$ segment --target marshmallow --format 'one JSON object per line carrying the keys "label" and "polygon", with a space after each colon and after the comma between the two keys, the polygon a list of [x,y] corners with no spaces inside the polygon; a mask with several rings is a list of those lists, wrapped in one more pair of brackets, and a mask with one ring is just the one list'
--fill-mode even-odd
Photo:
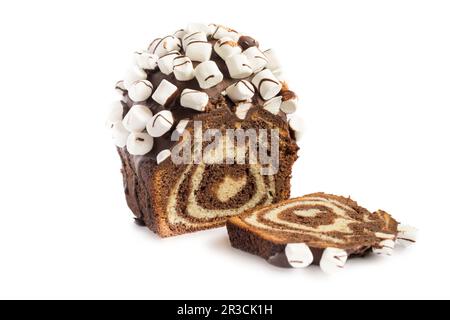
{"label": "marshmallow", "polygon": [[191,41],[207,42],[207,35],[203,32],[194,32],[192,33],[186,33],[186,34],[183,38],[182,42],[183,46],[183,48],[185,51],[187,46]]}
{"label": "marshmallow", "polygon": [[242,120],[245,120],[246,117],[248,112],[253,106],[253,104],[251,103],[241,103],[236,106],[236,112],[235,112],[237,117]]}
{"label": "marshmallow", "polygon": [[395,240],[395,235],[391,234],[384,233],[380,232],[376,232],[375,235],[377,237],[383,240]]}
{"label": "marshmallow", "polygon": [[146,133],[131,133],[128,138],[126,144],[128,152],[132,155],[141,156],[139,155],[144,155],[151,151],[153,147],[154,141],[154,140],[151,136]]}
{"label": "marshmallow", "polygon": [[282,70],[283,69],[277,69],[279,70],[272,71],[272,72],[277,79],[281,80],[279,81],[284,81],[285,79],[284,74]]}
{"label": "marshmallow", "polygon": [[291,244],[288,244],[285,249],[285,253],[288,261],[290,265],[294,268],[305,268],[309,266],[313,263],[314,258],[311,250],[306,244],[302,243],[295,243]]}
{"label": "marshmallow", "polygon": [[301,118],[296,116],[294,116],[289,119],[289,127],[294,131],[302,131],[303,127],[303,122]]}
{"label": "marshmallow", "polygon": [[344,266],[347,261],[348,257],[347,252],[341,249],[333,248],[328,248],[324,250],[320,263],[320,266],[323,271],[330,274],[334,273],[341,270]]}
{"label": "marshmallow", "polygon": [[154,93],[152,97],[156,102],[163,106],[170,104],[175,96],[178,90],[178,88],[174,85],[168,81],[164,79],[160,84]]}
{"label": "marshmallow", "polygon": [[207,61],[198,65],[195,70],[195,76],[197,79],[201,88],[204,89],[208,89],[213,87],[222,82],[224,76],[220,71],[217,65],[214,61]]}
{"label": "marshmallow", "polygon": [[123,125],[121,121],[119,121],[112,124],[111,127],[112,138],[115,145],[118,147],[122,148],[126,146],[128,137],[129,137],[130,133]]}
{"label": "marshmallow", "polygon": [[231,29],[221,25],[211,24],[209,25],[211,37],[217,40],[227,37],[231,38],[233,41],[237,42],[240,36],[237,31]]}
{"label": "marshmallow", "polygon": [[260,71],[264,69],[268,62],[267,58],[263,54],[258,47],[251,47],[246,50],[243,53],[248,59],[252,68],[254,73],[260,72]]}
{"label": "marshmallow", "polygon": [[198,23],[191,23],[187,26],[186,31],[189,33],[202,32],[206,34],[206,35],[210,35],[211,34],[211,30],[209,26],[204,24]]}
{"label": "marshmallow", "polygon": [[167,149],[166,150],[162,150],[157,156],[157,162],[158,166],[160,164],[170,157],[171,157],[171,151]]}
{"label": "marshmallow", "polygon": [[232,39],[228,37],[224,37],[215,43],[214,48],[215,52],[224,60],[225,60],[234,55],[242,53],[242,49],[238,44],[237,42]]}
{"label": "marshmallow", "polygon": [[282,67],[273,49],[269,49],[263,52],[267,60],[266,68],[271,70],[274,74],[281,74]]}
{"label": "marshmallow", "polygon": [[124,81],[119,81],[118,83],[117,81],[115,88],[116,92],[121,96],[119,97],[123,97],[126,93],[127,91],[124,84]]}
{"label": "marshmallow", "polygon": [[184,29],[180,29],[176,31],[173,35],[179,39],[182,40],[183,38],[187,33],[188,32]]}
{"label": "marshmallow", "polygon": [[226,89],[226,92],[228,96],[233,102],[246,101],[252,99],[255,94],[255,90],[253,86],[250,82],[245,80],[242,80],[230,86]]}
{"label": "marshmallow", "polygon": [[185,48],[185,52],[186,56],[190,58],[192,61],[203,62],[210,60],[212,52],[212,46],[209,42],[205,41],[190,41],[186,46]]}
{"label": "marshmallow", "polygon": [[252,81],[255,86],[264,100],[269,100],[277,95],[282,90],[282,85],[270,70],[266,69],[256,74]]}
{"label": "marshmallow", "polygon": [[141,105],[134,105],[128,112],[123,120],[123,124],[126,129],[131,132],[140,132],[145,130],[147,123],[152,119],[153,115],[151,111],[147,106]]}
{"label": "marshmallow", "polygon": [[173,64],[173,71],[177,80],[180,81],[189,81],[193,79],[195,77],[194,72],[194,68],[192,62],[189,57],[183,56],[179,56],[174,59]]}
{"label": "marshmallow", "polygon": [[287,114],[292,114],[296,112],[298,108],[298,99],[296,95],[292,91],[288,90],[282,92],[282,98],[281,111],[282,111]]}
{"label": "marshmallow", "polygon": [[133,83],[129,89],[128,94],[131,100],[135,102],[142,102],[148,99],[152,94],[153,90],[153,86],[151,82],[147,80],[138,80]]}
{"label": "marshmallow", "polygon": [[377,248],[377,247],[372,248],[372,251],[376,254],[381,255],[385,255],[390,256],[393,254],[395,246],[395,242],[392,240],[384,240],[379,243],[380,247]]}
{"label": "marshmallow", "polygon": [[263,108],[264,109],[269,112],[270,112],[275,115],[278,115],[280,111],[280,109],[282,102],[282,98],[281,96],[277,96],[269,100],[264,103]]}
{"label": "marshmallow", "polygon": [[183,107],[190,108],[199,111],[204,112],[207,105],[209,101],[209,95],[204,92],[198,91],[196,90],[186,89],[182,92],[180,102]]}
{"label": "marshmallow", "polygon": [[241,34],[240,34],[236,31],[233,30],[229,32],[227,36],[231,38],[234,42],[235,40],[237,43],[242,36]]}
{"label": "marshmallow", "polygon": [[225,60],[226,62],[227,67],[231,77],[235,79],[243,79],[248,77],[253,74],[253,70],[247,57],[243,54],[236,54],[232,56]]}
{"label": "marshmallow", "polygon": [[123,109],[124,111],[123,105],[121,101],[117,101],[110,105],[110,106],[108,110],[107,121],[106,126],[111,127],[115,122],[122,121],[123,115]]}
{"label": "marshmallow", "polygon": [[170,111],[164,110],[154,115],[147,125],[147,131],[151,136],[156,138],[162,136],[169,131],[172,127],[174,123],[174,119],[172,114]]}
{"label": "marshmallow", "polygon": [[143,69],[136,67],[132,67],[127,73],[125,77],[124,78],[124,87],[128,90],[129,90],[133,83],[140,80],[146,80],[147,78],[147,74]]}
{"label": "marshmallow", "polygon": [[137,51],[134,56],[136,65],[140,68],[146,70],[155,70],[157,66],[158,56],[147,51]]}
{"label": "marshmallow", "polygon": [[298,142],[302,139],[304,130],[304,123],[302,119],[296,116],[294,116],[290,118],[288,122],[290,127],[294,132],[296,141]]}
{"label": "marshmallow", "polygon": [[397,242],[401,245],[405,247],[407,247],[413,244],[417,241],[418,230],[416,228],[409,226],[400,224],[398,227],[398,233]]}
{"label": "marshmallow", "polygon": [[148,50],[151,54],[155,54],[160,57],[172,51],[180,51],[181,49],[181,45],[180,40],[176,37],[172,35],[163,38],[159,38],[154,40],[149,46]]}
{"label": "marshmallow", "polygon": [[174,64],[174,59],[179,56],[181,54],[177,51],[172,51],[160,57],[158,61],[158,66],[161,72],[167,75],[169,75],[173,72]]}

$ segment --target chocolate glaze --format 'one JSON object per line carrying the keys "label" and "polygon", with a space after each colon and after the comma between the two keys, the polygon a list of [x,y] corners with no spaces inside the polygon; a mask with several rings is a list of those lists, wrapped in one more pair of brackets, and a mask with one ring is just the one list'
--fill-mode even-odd
{"label": "chocolate glaze", "polygon": [[[238,79],[232,79],[224,60],[213,50],[210,60],[214,61],[224,76],[224,80],[213,88],[205,89],[200,88],[198,81],[195,78],[189,81],[178,81],[173,73],[169,75],[163,74],[158,68],[154,70],[146,70],[148,79],[156,89],[164,79],[178,87],[177,92],[168,100],[165,106],[160,105],[150,97],[147,101],[141,102],[133,102],[128,96],[128,92],[124,92],[124,117],[133,105],[145,105],[149,107],[154,114],[164,110],[170,110],[174,118],[174,124],[171,130],[161,137],[154,139],[154,145],[152,151],[144,156],[131,156],[137,165],[141,162],[143,158],[148,158],[155,161],[158,154],[163,150],[172,148],[177,142],[171,141],[172,134],[179,122],[184,119],[194,119],[202,113],[189,108],[182,107],[180,102],[181,94],[184,89],[189,89],[201,91],[207,93],[211,101],[215,100],[222,96],[222,92],[231,85],[239,81]],[[239,44],[244,50],[249,47],[259,45],[255,39],[247,36],[242,36],[239,40]],[[260,107],[264,104],[264,100],[256,93],[251,103],[256,107]],[[225,97],[228,106],[230,110],[234,110],[234,103]],[[149,47],[158,40],[158,45],[170,36],[153,41]],[[208,42],[214,45],[217,40],[210,38]],[[253,75],[249,77],[241,80],[247,80],[251,83]],[[182,49],[180,55],[177,59],[184,57]],[[194,69],[200,62],[193,62]],[[279,115],[286,121],[284,113]],[[194,36],[194,33],[187,38]],[[257,91],[253,87],[252,91]]]}
{"label": "chocolate glaze", "polygon": [[137,226],[144,227],[146,226],[145,222],[141,219],[139,218],[135,218],[134,221]]}

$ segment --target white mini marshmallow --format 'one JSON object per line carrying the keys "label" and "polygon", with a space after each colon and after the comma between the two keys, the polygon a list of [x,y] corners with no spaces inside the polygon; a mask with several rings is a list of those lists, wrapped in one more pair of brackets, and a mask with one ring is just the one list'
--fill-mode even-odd
{"label": "white mini marshmallow", "polygon": [[226,89],[226,92],[229,98],[234,102],[244,101],[248,101],[253,98],[255,94],[255,90],[253,86],[249,81],[245,80],[242,80],[230,86]]}
{"label": "white mini marshmallow", "polygon": [[302,139],[304,131],[304,122],[300,117],[296,116],[293,116],[288,120],[290,128],[294,131],[295,135],[296,142],[298,142]]}
{"label": "white mini marshmallow", "polygon": [[282,109],[280,110],[287,114],[292,114],[296,112],[298,108],[298,98],[294,95],[285,97],[289,97],[285,100],[284,96],[283,99],[280,109]]}
{"label": "white mini marshmallow", "polygon": [[186,31],[189,33],[202,32],[206,34],[206,35],[210,35],[211,34],[211,30],[209,26],[205,24],[197,23],[191,23],[186,27]]}
{"label": "white mini marshmallow", "polygon": [[303,126],[303,121],[297,116],[293,116],[288,120],[290,128],[294,131],[301,131]]}
{"label": "white mini marshmallow", "polygon": [[131,100],[135,102],[142,102],[147,100],[152,94],[153,90],[153,86],[151,82],[147,80],[139,80],[134,82],[131,86],[128,91],[128,94]]}
{"label": "white mini marshmallow", "polygon": [[254,73],[255,73],[259,72],[265,68],[268,62],[267,58],[265,56],[258,47],[254,46],[249,48],[242,53],[248,58],[248,59],[252,68]]}
{"label": "white mini marshmallow", "polygon": [[123,120],[123,124],[126,129],[131,132],[140,132],[146,129],[148,122],[152,119],[153,115],[151,111],[147,106],[141,105],[134,105],[127,113]]}
{"label": "white mini marshmallow", "polygon": [[179,56],[174,59],[173,64],[173,71],[175,76],[178,81],[189,81],[193,79],[195,77],[193,64],[189,57],[183,56]]}
{"label": "white mini marshmallow", "polygon": [[232,40],[237,42],[240,37],[239,33],[236,31],[221,25],[213,24],[209,25],[211,37],[217,40],[221,39],[225,37],[231,38]]}
{"label": "white mini marshmallow", "polygon": [[236,112],[235,112],[237,117],[242,120],[245,120],[249,111],[253,106],[252,103],[241,103],[236,106]]}
{"label": "white mini marshmallow", "polygon": [[155,70],[157,66],[158,56],[147,51],[137,51],[134,56],[136,65],[140,68],[146,70]]}
{"label": "white mini marshmallow", "polygon": [[341,270],[344,266],[348,259],[348,255],[346,251],[341,249],[333,248],[328,248],[324,250],[320,263],[320,268],[326,273],[331,274],[335,273]]}
{"label": "white mini marshmallow", "polygon": [[151,136],[156,138],[162,136],[166,133],[170,131],[173,126],[174,122],[173,114],[169,111],[165,110],[160,112],[153,116],[153,118],[148,122],[147,127],[147,131]]}
{"label": "white mini marshmallow", "polygon": [[395,246],[395,242],[392,240],[384,240],[379,243],[380,247],[379,248],[375,247],[371,250],[376,254],[381,255],[385,255],[390,256],[393,254]]}
{"label": "white mini marshmallow", "polygon": [[182,40],[183,38],[187,33],[188,32],[184,29],[180,29],[176,31],[173,35],[179,39]]}
{"label": "white mini marshmallow", "polygon": [[117,101],[113,103],[112,103],[108,109],[107,120],[106,124],[108,128],[109,127],[113,126],[111,125],[119,121],[122,121],[123,117],[123,112],[124,108],[122,103],[121,101]]}
{"label": "white mini marshmallow", "polygon": [[158,66],[161,72],[167,75],[169,75],[173,73],[174,64],[174,60],[175,58],[180,56],[180,53],[177,51],[172,51],[160,57],[158,61]]}
{"label": "white mini marshmallow", "polygon": [[158,166],[160,164],[170,157],[171,157],[171,151],[167,149],[166,150],[162,150],[157,156],[157,162]]}
{"label": "white mini marshmallow", "polygon": [[405,247],[407,247],[415,243],[416,243],[418,235],[418,229],[417,229],[413,227],[401,224],[398,227],[398,232],[397,243]]}
{"label": "white mini marshmallow", "polygon": [[311,250],[306,244],[302,243],[295,243],[291,244],[288,244],[285,249],[285,253],[288,261],[290,265],[294,268],[305,268],[309,266],[313,263],[314,258]]}
{"label": "white mini marshmallow", "polygon": [[224,76],[220,71],[217,65],[214,61],[207,61],[198,65],[195,70],[195,76],[199,84],[202,89],[208,89],[213,87],[223,81]]}
{"label": "white mini marshmallow", "polygon": [[194,41],[207,42],[207,35],[203,32],[195,32],[191,33],[186,33],[182,41],[184,51],[186,48],[189,43]]}
{"label": "white mini marshmallow", "polygon": [[376,232],[375,235],[377,237],[383,240],[395,240],[395,235],[391,234],[384,233],[380,232]]}
{"label": "white mini marshmallow", "polygon": [[228,37],[224,37],[219,40],[215,43],[214,48],[215,52],[224,60],[226,60],[233,55],[242,53],[242,49],[238,44],[237,42],[232,39]]}
{"label": "white mini marshmallow", "polygon": [[154,141],[154,140],[151,136],[146,133],[131,133],[128,138],[127,140],[127,144],[126,144],[128,152],[132,155],[141,156],[139,155],[144,155],[151,151],[153,147]]}
{"label": "white mini marshmallow", "polygon": [[152,97],[156,102],[163,106],[164,106],[171,102],[178,90],[178,88],[174,85],[168,81],[164,79],[155,91]]}
{"label": "white mini marshmallow", "polygon": [[204,112],[207,105],[208,105],[209,99],[209,95],[204,92],[198,91],[196,90],[186,89],[182,92],[180,102],[182,106],[188,108],[203,112]]}
{"label": "white mini marshmallow", "polygon": [[191,41],[186,45],[185,52],[186,56],[190,58],[193,61],[200,62],[204,62],[210,60],[212,52],[212,46],[209,42],[205,41]]}
{"label": "white mini marshmallow", "polygon": [[285,79],[283,71],[280,69],[273,71],[272,72],[277,79],[281,81],[285,81],[287,79]]}
{"label": "white mini marshmallow", "polygon": [[163,38],[159,38],[154,40],[150,45],[148,49],[148,50],[151,54],[155,54],[160,57],[172,51],[180,51],[181,49],[181,44],[180,40],[176,37],[172,35]]}
{"label": "white mini marshmallow", "polygon": [[252,81],[255,86],[264,100],[269,100],[279,94],[282,88],[282,85],[269,69],[266,69],[256,74]]}
{"label": "white mini marshmallow", "polygon": [[226,64],[231,77],[235,79],[243,79],[248,77],[253,74],[253,70],[247,57],[243,54],[236,54],[226,59]]}
{"label": "white mini marshmallow", "polygon": [[129,89],[135,81],[144,80],[148,79],[147,78],[147,74],[143,69],[136,67],[132,67],[126,74],[124,78],[124,82],[123,82],[126,89],[129,90]]}
{"label": "white mini marshmallow", "polygon": [[115,89],[117,93],[118,93],[120,97],[123,97],[127,91],[124,84],[124,81],[118,81],[116,84]]}
{"label": "white mini marshmallow", "polygon": [[263,106],[263,109],[270,112],[275,115],[278,115],[280,111],[280,109],[282,102],[282,98],[281,96],[277,96],[265,102]]}
{"label": "white mini marshmallow", "polygon": [[272,70],[273,73],[275,74],[279,73],[280,75],[281,73],[282,68],[278,58],[274,50],[272,49],[270,49],[263,52],[267,60],[266,68]]}
{"label": "white mini marshmallow", "polygon": [[126,146],[127,140],[130,134],[130,133],[123,125],[121,121],[112,124],[111,127],[111,132],[113,141],[116,146],[122,148]]}

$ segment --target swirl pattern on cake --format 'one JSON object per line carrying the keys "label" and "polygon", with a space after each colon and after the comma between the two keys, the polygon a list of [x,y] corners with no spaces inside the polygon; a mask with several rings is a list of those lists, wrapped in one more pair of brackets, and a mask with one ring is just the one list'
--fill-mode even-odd
{"label": "swirl pattern on cake", "polygon": [[286,267],[297,267],[302,268],[314,263],[320,265],[324,271],[332,271],[342,268],[348,257],[364,255],[371,250],[378,254],[392,255],[396,240],[406,238],[415,241],[410,232],[404,237],[406,229],[398,224],[389,214],[381,210],[373,213],[360,206],[351,199],[322,193],[316,193],[299,198],[289,200],[260,209],[251,210],[238,217],[231,218],[227,225],[231,242],[234,247],[261,256],[276,265]]}

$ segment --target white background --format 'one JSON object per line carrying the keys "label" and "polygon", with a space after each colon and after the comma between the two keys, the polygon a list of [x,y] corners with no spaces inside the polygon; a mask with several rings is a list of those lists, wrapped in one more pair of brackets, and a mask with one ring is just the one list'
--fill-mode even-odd
{"label": "white background", "polygon": [[[1,1],[0,8],[1,175],[0,182],[0,298],[249,298],[253,299],[372,298],[449,298],[449,198],[450,40],[450,7],[448,1],[319,1],[175,1],[25,1]],[[113,86],[129,65],[133,51],[146,47],[153,38],[170,33],[192,21],[227,24],[260,40],[263,48],[276,48],[284,63],[291,86],[301,97],[301,115],[307,124],[302,155],[295,168],[293,195],[322,191],[351,196],[371,210],[385,209],[401,221],[421,229],[420,242],[414,247],[399,251],[391,258],[375,257],[350,261],[341,274],[329,278],[315,268],[305,270],[279,270],[252,256],[230,248],[225,230],[221,229],[164,240],[134,225],[123,194],[119,159],[104,127],[105,107],[116,98]]]}

